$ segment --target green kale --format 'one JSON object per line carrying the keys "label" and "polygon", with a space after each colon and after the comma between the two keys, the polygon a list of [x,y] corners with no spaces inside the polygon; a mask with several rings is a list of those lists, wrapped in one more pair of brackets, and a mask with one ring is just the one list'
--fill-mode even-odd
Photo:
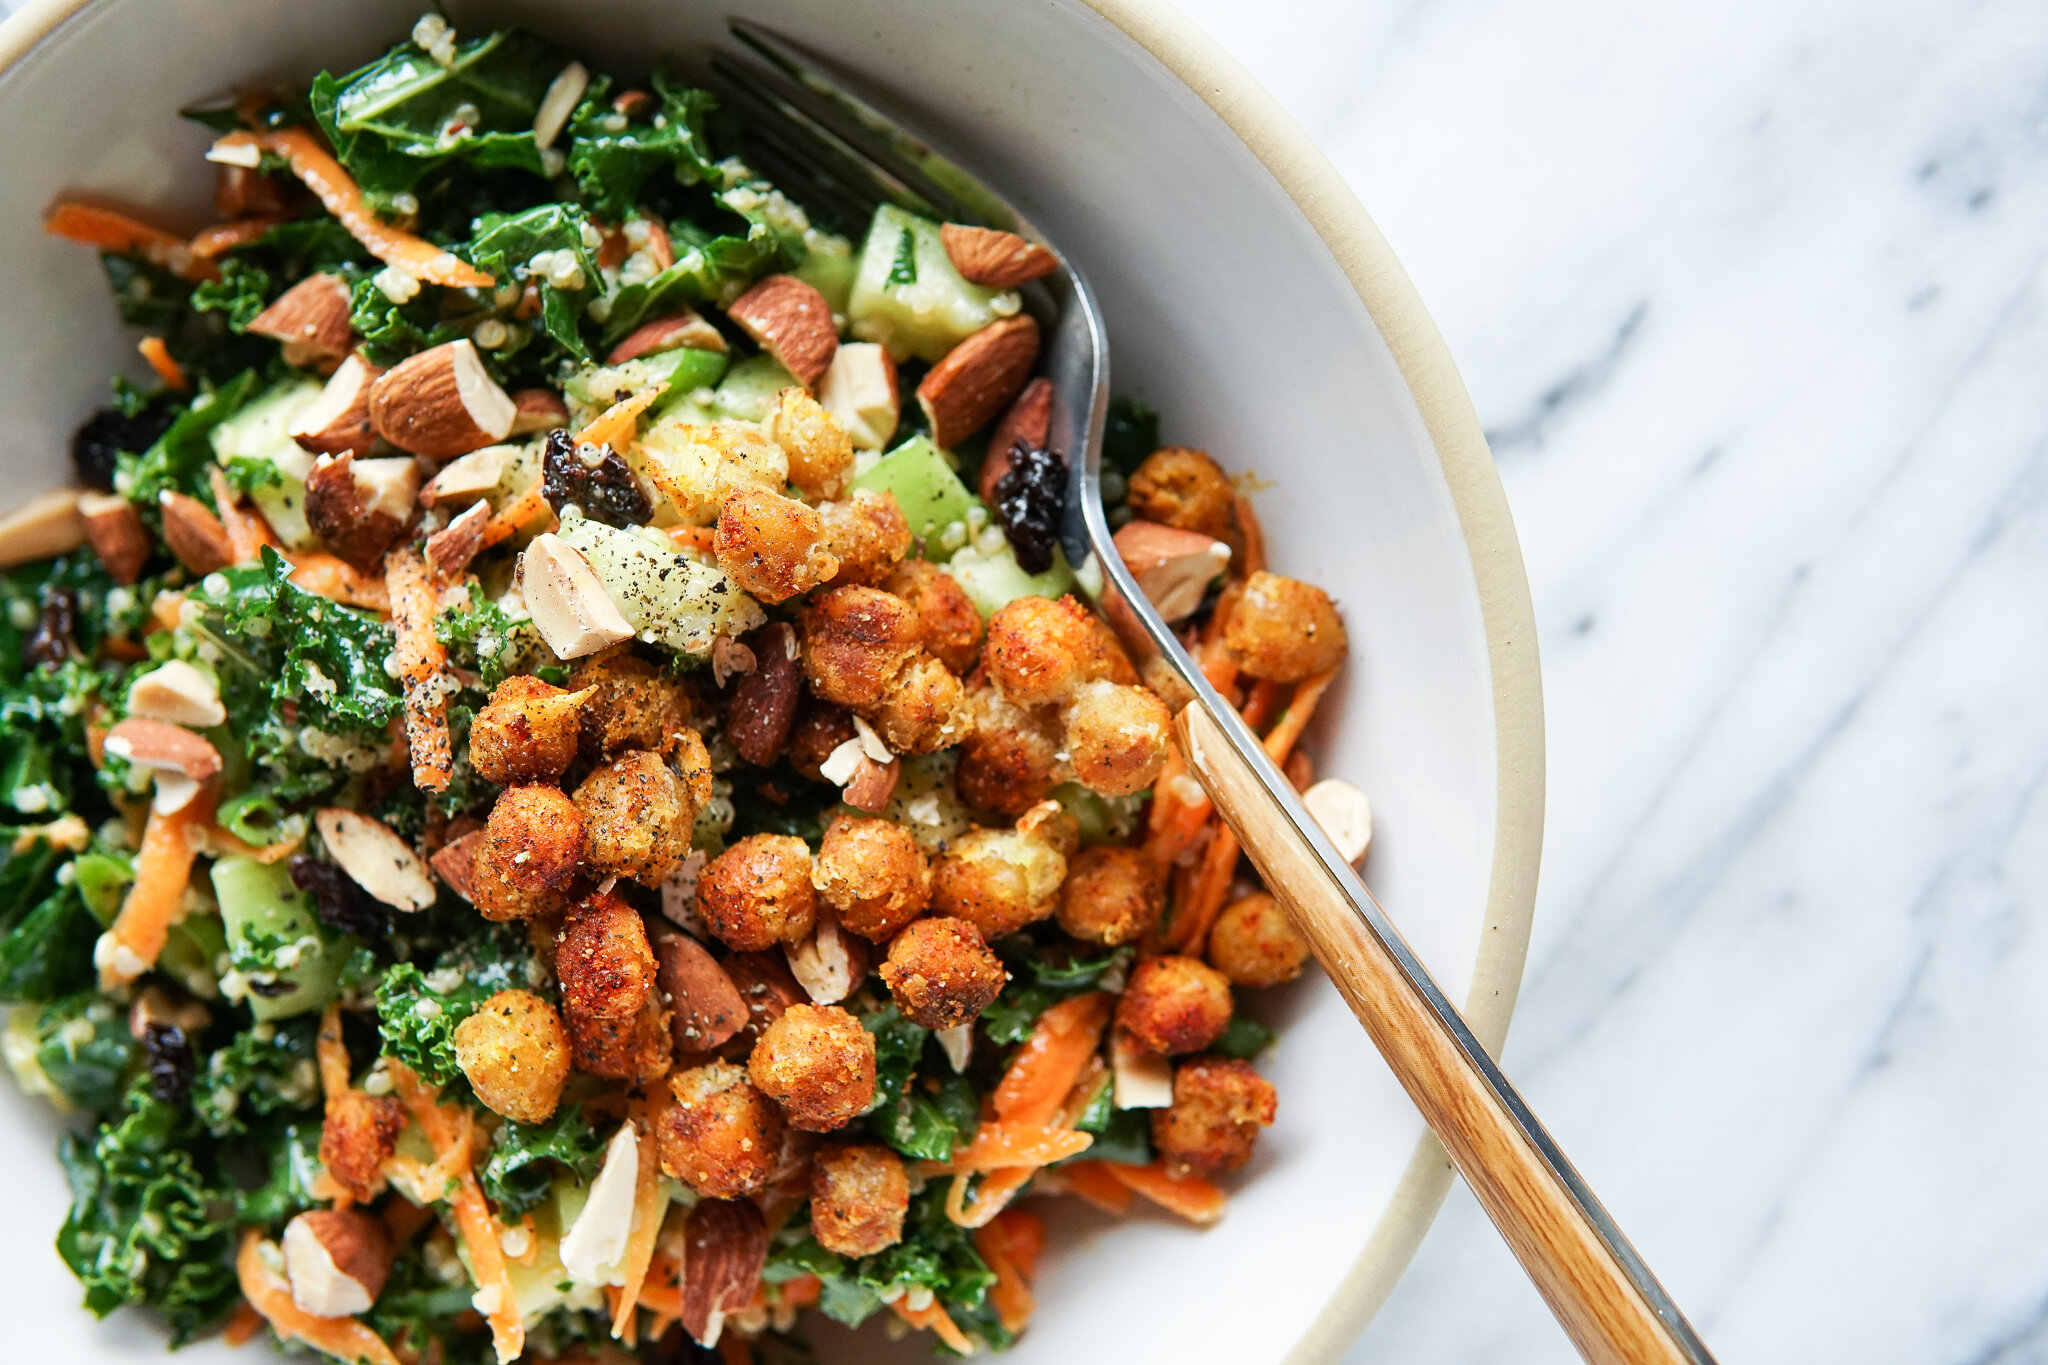
{"label": "green kale", "polygon": [[[903,1241],[875,1255],[850,1260],[825,1250],[808,1234],[805,1220],[795,1218],[775,1240],[762,1274],[766,1281],[778,1284],[805,1274],[817,1275],[822,1284],[819,1307],[828,1317],[856,1327],[898,1292],[920,1287],[928,1289],[955,1318],[980,1309],[995,1278],[973,1246],[970,1231],[953,1223],[945,1214],[946,1183],[936,1182],[912,1199]],[[988,1342],[998,1349],[1009,1340],[1005,1334]]]}
{"label": "green kale", "polygon": [[[371,278],[356,283],[352,295],[351,327],[363,340],[364,351],[374,363],[390,366],[416,352],[463,337],[486,315],[482,306],[464,300],[464,295],[424,286],[417,297],[405,304],[394,303]],[[442,306],[451,304],[468,312],[443,317]]]}
{"label": "green kale", "polygon": [[950,1160],[955,1150],[971,1140],[979,1118],[979,1097],[972,1083],[958,1075],[939,1078],[929,1076],[914,1078],[896,1097],[867,1116],[869,1130],[905,1157],[938,1161]]}
{"label": "green kale", "polygon": [[1103,458],[1105,466],[1117,470],[1127,477],[1159,447],[1159,416],[1157,412],[1133,400],[1120,396],[1113,396],[1109,406],[1103,441]]}
{"label": "green kale", "polygon": [[642,203],[651,182],[660,179],[685,186],[718,178],[706,137],[706,123],[717,102],[708,92],[677,83],[667,72],[656,72],[651,79],[661,107],[643,118],[616,112],[606,100],[608,82],[596,81],[571,120],[567,164],[593,214],[617,222]]}
{"label": "green kale", "polygon": [[[598,236],[586,212],[573,204],[545,204],[517,214],[486,214],[475,222],[475,234],[465,252],[472,263],[501,281],[514,280],[516,271],[543,252],[568,252],[580,269],[584,283],[577,289],[563,289],[544,276],[538,276],[542,327],[564,354],[577,360],[588,360],[591,355],[577,327],[584,297],[603,286],[598,265],[589,243]],[[549,364],[560,356],[548,356]]]}
{"label": "green kale", "polygon": [[542,642],[529,620],[513,620],[500,606],[485,597],[475,581],[470,582],[467,603],[454,607],[445,607],[435,616],[434,627],[437,638],[448,651],[452,663],[479,673],[485,690],[494,689],[508,676],[526,671],[525,665],[538,657],[550,657],[540,650]]}
{"label": "green kale", "polygon": [[520,933],[506,926],[492,925],[441,954],[430,972],[422,973],[416,964],[404,962],[393,965],[376,988],[375,999],[384,1053],[404,1063],[429,1084],[448,1086],[460,1073],[454,1053],[454,1029],[496,992],[510,988],[529,989],[541,975]]}
{"label": "green kale", "polygon": [[765,180],[739,184],[712,194],[704,213],[719,225],[708,229],[692,218],[672,221],[669,230],[676,262],[647,281],[623,287],[612,296],[603,339],[608,347],[648,320],[675,311],[679,305],[727,304],[758,277],[796,267],[804,257],[803,236],[774,214],[780,198]]}
{"label": "green kale", "polygon": [[54,667],[40,666],[20,676],[12,687],[0,692],[0,801],[26,816],[48,817],[77,807],[95,784],[90,764],[85,759],[85,722],[96,702],[118,695],[119,667],[105,669],[74,659]]}
{"label": "green kale", "polygon": [[375,262],[338,221],[324,215],[276,225],[251,241],[224,252],[218,260],[220,279],[200,282],[191,292],[190,307],[198,313],[221,313],[233,332],[240,333],[272,302],[294,284],[312,274],[326,272],[351,280],[366,272]]}
{"label": "green kale", "polygon": [[[405,1342],[409,1348],[419,1350],[422,1358],[440,1359],[447,1365],[495,1365],[489,1334],[457,1326],[471,1310],[470,1298],[476,1289],[465,1279],[451,1285],[426,1263],[422,1249],[427,1239],[422,1238],[399,1250],[383,1290],[363,1320],[387,1342]],[[535,1334],[528,1332],[530,1348]]]}
{"label": "green kale", "polygon": [[312,1187],[320,1170],[318,1150],[323,1126],[317,1117],[303,1121],[266,1124],[248,1137],[241,1153],[261,1176],[253,1186],[235,1191],[234,1211],[237,1224],[273,1229],[283,1224],[299,1212],[319,1204]]}
{"label": "green kale", "polygon": [[1111,1162],[1135,1165],[1147,1164],[1152,1158],[1150,1111],[1134,1109],[1117,1109],[1114,1105],[1114,1086],[1109,1077],[1103,1076],[1092,1098],[1075,1122],[1076,1129],[1093,1135],[1093,1141],[1088,1149],[1070,1160]]}
{"label": "green kale", "polygon": [[36,1066],[71,1107],[101,1113],[117,1110],[137,1051],[122,1012],[94,991],[84,991],[49,1003],[36,1012],[34,1027]]}
{"label": "green kale", "polygon": [[92,1137],[68,1136],[59,1149],[74,1201],[57,1239],[58,1252],[86,1288],[85,1307],[101,1318],[125,1304],[148,1305],[163,1314],[171,1326],[174,1344],[182,1344],[218,1320],[237,1299],[236,1279],[228,1260],[233,1250],[232,1193],[206,1179],[189,1147],[196,1133],[187,1113],[149,1097],[145,1084],[130,1090],[121,1120],[101,1126]]}
{"label": "green kale", "polygon": [[1239,1012],[1234,1015],[1222,1034],[1210,1045],[1210,1051],[1228,1058],[1249,1061],[1274,1042],[1276,1034],[1272,1028]]}
{"label": "green kale", "polygon": [[497,1130],[489,1157],[478,1175],[482,1190],[498,1211],[501,1221],[513,1222],[545,1201],[555,1177],[564,1170],[586,1182],[595,1176],[603,1158],[607,1142],[597,1136],[577,1103],[567,1104],[546,1122],[532,1125],[508,1121]]}
{"label": "green kale", "polygon": [[303,1016],[245,1028],[227,1045],[212,1051],[194,1082],[191,1107],[208,1132],[217,1137],[237,1136],[249,1131],[252,1121],[278,1114],[299,1115],[318,1109],[321,1097],[315,1049],[318,1022],[314,1016]]}
{"label": "green kale", "polygon": [[212,459],[212,432],[254,397],[262,387],[260,374],[250,368],[215,388],[199,393],[151,448],[131,460],[125,456],[117,462],[116,488],[154,517],[159,494],[166,491],[184,493],[211,504],[211,492],[205,475]]}
{"label": "green kale", "polygon": [[85,906],[75,883],[57,886],[34,905],[0,941],[0,1002],[47,1002],[90,987],[93,982],[92,953],[100,928]]}
{"label": "green kale", "polygon": [[1038,938],[1027,932],[1002,939],[993,945],[1011,974],[1011,982],[980,1017],[981,1028],[991,1043],[1004,1046],[1020,1043],[1028,1038],[1040,1014],[1063,998],[1099,988],[1105,975],[1127,966],[1134,954],[1130,948],[1117,949],[1093,958],[1075,957],[1068,942],[1050,934]]}
{"label": "green kale", "polygon": [[873,1036],[877,1058],[875,1098],[870,1107],[871,1113],[898,1096],[915,1071],[931,1031],[905,1018],[896,1005],[889,1003],[859,1014],[861,1025]]}

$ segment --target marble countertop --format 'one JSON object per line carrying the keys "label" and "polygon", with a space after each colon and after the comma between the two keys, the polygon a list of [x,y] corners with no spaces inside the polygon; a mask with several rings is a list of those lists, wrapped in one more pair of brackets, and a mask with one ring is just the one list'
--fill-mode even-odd
{"label": "marble countertop", "polygon": [[[1345,173],[1401,257],[1451,345],[1492,441],[1523,541],[1540,627],[1548,711],[1549,825],[1534,941],[1504,1064],[1723,1361],[2014,1362],[2048,1359],[2048,1169],[2038,1154],[2048,1060],[2048,811],[2048,630],[2048,292],[2042,278],[2048,187],[2048,9],[2007,0],[1741,0],[1694,8],[1589,0],[1358,5],[1352,0],[1181,3],[1279,96]],[[1576,1359],[1471,1198],[1460,1188],[1351,1361],[1528,1363]]]}

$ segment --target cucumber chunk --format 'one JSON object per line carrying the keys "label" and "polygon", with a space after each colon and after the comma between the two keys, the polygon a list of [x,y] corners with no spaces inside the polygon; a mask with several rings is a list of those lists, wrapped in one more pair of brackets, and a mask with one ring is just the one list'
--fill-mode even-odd
{"label": "cucumber chunk", "polygon": [[823,295],[832,311],[842,317],[846,314],[860,260],[848,239],[834,234],[815,232],[808,237],[805,260],[791,273],[797,278],[809,283]]}
{"label": "cucumber chunk", "polygon": [[585,556],[610,597],[642,639],[687,654],[705,658],[718,634],[742,634],[765,621],[765,612],[718,568],[672,551],[661,533],[615,528],[583,517],[565,521],[557,535]]}
{"label": "cucumber chunk", "polygon": [[1011,601],[1028,596],[1056,598],[1072,590],[1077,583],[1061,548],[1055,545],[1053,565],[1042,574],[1032,575],[1023,571],[1010,547],[1006,542],[996,554],[986,554],[971,544],[955,553],[947,564],[947,572],[956,580],[985,619]]}
{"label": "cucumber chunk", "polygon": [[316,1011],[330,998],[354,941],[333,933],[322,924],[308,898],[294,887],[283,863],[267,865],[245,857],[231,856],[217,860],[210,873],[226,933],[227,949],[235,969],[249,982],[248,1003],[257,1021],[274,1020]]}
{"label": "cucumber chunk", "polygon": [[786,387],[801,387],[796,379],[771,356],[763,354],[748,358],[731,366],[714,393],[714,408],[722,417],[758,423],[765,422],[777,407],[779,393]]}
{"label": "cucumber chunk", "polygon": [[722,352],[679,346],[618,364],[583,369],[565,383],[564,394],[575,404],[600,410],[657,384],[666,383],[670,386],[655,409],[658,413],[682,401],[701,388],[716,386],[727,371],[728,357]]}
{"label": "cucumber chunk", "polygon": [[[913,534],[923,539],[923,558],[943,563],[964,543],[971,511],[983,505],[965,486],[940,450],[927,436],[917,435],[882,457],[873,467],[849,482],[852,489],[892,492]],[[958,526],[950,549],[943,543],[949,526]]]}
{"label": "cucumber chunk", "polygon": [[935,363],[960,342],[1000,316],[1015,314],[1020,303],[1015,292],[997,292],[969,283],[959,274],[944,250],[938,224],[891,205],[878,207],[863,246],[846,311],[854,337],[883,344],[898,361],[914,356]]}
{"label": "cucumber chunk", "polygon": [[319,542],[307,522],[304,510],[304,482],[315,460],[287,433],[301,412],[320,395],[323,386],[312,380],[295,380],[279,384],[218,425],[209,438],[217,460],[224,468],[237,458],[264,461],[276,470],[279,480],[252,488],[250,497],[288,550],[318,549]]}

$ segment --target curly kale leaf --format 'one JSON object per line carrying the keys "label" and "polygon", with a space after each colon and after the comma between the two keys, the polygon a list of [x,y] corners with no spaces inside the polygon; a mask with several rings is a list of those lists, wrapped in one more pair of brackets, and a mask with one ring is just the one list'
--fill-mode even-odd
{"label": "curly kale leaf", "polygon": [[371,266],[372,259],[337,220],[322,216],[277,225],[249,242],[224,252],[218,260],[220,278],[202,282],[192,289],[190,305],[198,313],[221,313],[232,331],[242,333],[267,306],[294,284],[312,274],[326,272],[353,279]]}
{"label": "curly kale leaf", "polygon": [[423,974],[415,963],[396,963],[376,987],[375,998],[384,1053],[404,1063],[428,1083],[443,1087],[460,1075],[454,1051],[454,1030],[491,996],[506,988],[529,988],[540,975],[529,950],[517,932],[496,925],[442,953],[432,970]]}
{"label": "curly kale leaf", "polygon": [[981,1028],[989,1041],[1000,1046],[1020,1043],[1028,1038],[1039,1016],[1050,1006],[1073,995],[1097,989],[1105,976],[1128,966],[1134,954],[1128,947],[1091,958],[1075,957],[1066,941],[1020,934],[997,941],[994,947],[1011,974],[1011,981],[980,1018]]}
{"label": "curly kale leaf", "polygon": [[713,193],[704,215],[715,225],[708,227],[692,219],[677,218],[668,226],[675,255],[674,264],[646,281],[621,288],[612,298],[604,333],[604,345],[611,346],[645,321],[674,311],[681,305],[728,304],[757,278],[800,265],[805,254],[801,230],[791,217],[791,206],[765,181],[754,179]]}
{"label": "curly kale leaf", "polygon": [[[86,908],[75,882],[48,889],[0,940],[0,1002],[49,1002],[90,987],[93,981],[91,955],[100,928]],[[9,913],[25,902],[9,902]]]}
{"label": "curly kale leaf", "polygon": [[73,1205],[57,1237],[58,1252],[86,1288],[85,1307],[101,1318],[124,1304],[148,1305],[168,1318],[175,1345],[189,1340],[221,1317],[237,1298],[236,1279],[228,1261],[233,1248],[232,1191],[215,1186],[203,1174],[188,1148],[195,1134],[188,1116],[179,1108],[156,1101],[141,1086],[129,1092],[126,1113],[118,1122],[101,1126],[92,1137],[67,1136],[59,1151],[71,1186]]}
{"label": "curly kale leaf", "polygon": [[475,233],[465,252],[472,263],[502,282],[515,279],[515,273],[539,254],[567,252],[581,270],[583,285],[573,289],[564,289],[545,276],[538,276],[542,328],[564,355],[587,361],[591,354],[577,327],[584,300],[603,284],[591,243],[600,239],[587,213],[576,205],[557,203],[538,206],[516,214],[487,214],[475,221]]}
{"label": "curly kale leaf", "polygon": [[[971,1232],[951,1222],[944,1213],[945,1185],[937,1183],[912,1199],[902,1242],[874,1255],[851,1260],[825,1250],[808,1234],[806,1221],[794,1218],[772,1247],[762,1278],[776,1284],[807,1274],[817,1275],[822,1285],[819,1307],[828,1317],[856,1327],[897,1293],[920,1287],[930,1290],[957,1320],[978,1313],[995,1278],[972,1244]],[[1009,1336],[998,1329],[987,1341],[996,1349],[1008,1344]]]}
{"label": "curly kale leaf", "polygon": [[180,492],[212,503],[205,473],[212,459],[211,437],[215,429],[255,397],[261,386],[260,374],[249,368],[217,387],[199,394],[149,449],[133,459],[124,456],[117,462],[116,487],[127,497],[153,514],[161,492]]}
{"label": "curly kale leaf", "polygon": [[118,1110],[126,1080],[138,1052],[123,1013],[94,991],[82,991],[47,1004],[33,1014],[34,1061],[36,1068],[70,1107],[100,1113]]}
{"label": "curly kale leaf", "polygon": [[677,83],[667,72],[656,72],[651,79],[660,107],[633,118],[614,110],[605,99],[609,83],[596,83],[571,119],[567,164],[592,212],[610,221],[620,220],[642,202],[651,181],[663,180],[684,186],[718,178],[706,136],[706,122],[717,104],[709,92]]}
{"label": "curly kale leaf", "polygon": [[390,299],[371,278],[356,282],[351,298],[351,327],[363,340],[364,351],[375,364],[390,366],[418,351],[467,336],[473,324],[484,316],[481,306],[471,306],[469,316],[443,316],[439,309],[451,299],[462,298],[434,288],[423,288],[416,298],[402,305]]}
{"label": "curly kale leaf", "polygon": [[317,1117],[307,1121],[268,1124],[235,1147],[260,1178],[255,1185],[235,1191],[234,1214],[237,1224],[273,1229],[283,1224],[299,1212],[319,1205],[314,1189],[320,1170],[319,1153],[322,1125]]}
{"label": "curly kale leaf", "polygon": [[317,1108],[321,1099],[315,1049],[317,1022],[311,1015],[261,1025],[242,1031],[227,1045],[211,1052],[193,1087],[192,1109],[209,1132],[217,1137],[235,1136],[249,1131],[250,1121],[279,1113],[298,1114]]}
{"label": "curly kale leaf", "polygon": [[1109,407],[1103,442],[1103,461],[1127,477],[1159,447],[1159,413],[1146,406],[1123,396],[1113,396]]}
{"label": "curly kale leaf", "polygon": [[433,621],[437,639],[449,652],[451,662],[479,673],[485,689],[495,689],[507,676],[526,671],[524,664],[535,658],[542,641],[529,620],[513,618],[495,602],[485,598],[478,584],[470,583],[467,603],[442,609]]}
{"label": "curly kale leaf", "polygon": [[507,1122],[497,1130],[489,1158],[478,1176],[483,1190],[498,1212],[501,1221],[512,1222],[540,1205],[546,1198],[554,1179],[564,1168],[584,1182],[594,1178],[603,1159],[606,1141],[599,1138],[577,1104],[571,1103],[542,1125]]}

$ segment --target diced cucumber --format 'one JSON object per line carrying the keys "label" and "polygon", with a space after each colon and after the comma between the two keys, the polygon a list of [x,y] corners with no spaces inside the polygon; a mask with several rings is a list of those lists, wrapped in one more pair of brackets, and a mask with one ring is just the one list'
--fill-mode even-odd
{"label": "diced cucumber", "polygon": [[266,864],[231,855],[215,861],[211,877],[226,934],[226,946],[236,969],[252,982],[247,1001],[257,1021],[290,1017],[319,1009],[330,998],[353,943],[323,926],[308,898],[294,887],[284,863]]}
{"label": "diced cucumber", "polygon": [[1072,590],[1076,581],[1061,549],[1055,545],[1053,566],[1038,576],[1026,573],[1018,563],[1011,547],[1006,542],[996,554],[986,554],[971,544],[954,554],[947,564],[947,572],[956,580],[986,619],[1009,602],[1026,596],[1058,597]]}
{"label": "diced cucumber", "polygon": [[[1018,296],[972,285],[959,274],[944,250],[938,224],[891,205],[878,207],[863,246],[846,311],[854,337],[883,344],[898,361],[913,356],[935,363],[964,339],[997,318],[1017,312]],[[907,252],[903,244],[906,233],[911,240]]]}
{"label": "diced cucumber", "polygon": [[715,391],[714,408],[724,417],[758,423],[766,421],[776,408],[779,394],[784,388],[799,386],[798,381],[771,356],[763,354],[748,358],[732,365]]}
{"label": "diced cucumber", "polygon": [[727,370],[728,358],[723,352],[679,346],[614,365],[587,368],[577,372],[564,385],[564,394],[577,405],[601,410],[625,398],[664,382],[670,386],[656,410],[661,410],[688,397],[698,389],[717,385]]}
{"label": "diced cucumber", "polygon": [[1086,846],[1110,843],[1122,844],[1128,842],[1143,802],[1142,796],[1105,797],[1076,783],[1064,783],[1054,788],[1051,795],[1078,822],[1081,841]]}
{"label": "diced cucumber", "polygon": [[133,863],[129,857],[98,853],[84,853],[73,861],[74,878],[86,907],[103,926],[111,924],[118,912],[128,886],[134,879]]}
{"label": "diced cucumber", "polygon": [[171,928],[157,962],[157,969],[183,985],[188,992],[203,999],[212,999],[218,996],[217,964],[228,949],[222,922],[217,914],[192,913]]}
{"label": "diced cucumber", "polygon": [[765,621],[765,612],[718,568],[674,552],[660,533],[616,528],[583,517],[566,521],[557,534],[585,556],[610,597],[642,639],[687,654],[707,657],[717,634],[742,634]]}
{"label": "diced cucumber", "polygon": [[[943,452],[922,433],[903,443],[849,483],[850,488],[892,492],[913,534],[924,540],[923,558],[942,563],[954,552],[941,543],[950,524],[959,523],[959,537],[966,535],[970,510],[983,506],[950,466]],[[956,550],[964,540],[955,537],[953,544]]]}
{"label": "diced cucumber", "polygon": [[253,488],[250,497],[288,550],[317,549],[318,540],[307,523],[304,510],[304,482],[315,460],[287,433],[299,414],[320,395],[323,386],[312,380],[295,380],[279,384],[218,425],[209,436],[217,461],[225,467],[237,458],[266,461],[279,473],[278,481]]}
{"label": "diced cucumber", "polygon": [[792,274],[819,290],[835,314],[846,315],[859,260],[849,240],[836,234],[813,232],[808,239],[805,260]]}

